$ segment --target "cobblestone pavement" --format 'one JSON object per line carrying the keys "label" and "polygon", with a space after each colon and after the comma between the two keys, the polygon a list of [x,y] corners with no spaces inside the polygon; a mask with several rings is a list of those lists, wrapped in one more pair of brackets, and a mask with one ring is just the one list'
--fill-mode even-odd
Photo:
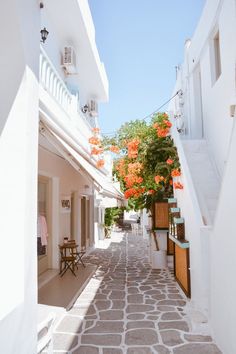
{"label": "cobblestone pavement", "polygon": [[172,272],[167,270],[152,270],[148,262],[147,253],[147,241],[140,235],[136,235],[120,233],[114,233],[110,245],[107,249],[97,249],[87,257],[85,261],[98,265],[98,270],[72,308],[62,319],[58,325],[54,337],[54,353],[87,354],[150,354],[154,353],[165,354],[217,354],[221,353],[213,342],[211,337],[191,332],[188,318],[184,311],[186,299],[175,282]]}

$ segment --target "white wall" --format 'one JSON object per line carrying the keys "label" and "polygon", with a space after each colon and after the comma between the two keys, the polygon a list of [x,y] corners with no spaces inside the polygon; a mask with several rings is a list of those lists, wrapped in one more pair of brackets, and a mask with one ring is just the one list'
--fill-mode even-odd
{"label": "white wall", "polygon": [[178,207],[180,207],[181,215],[185,220],[185,239],[190,242],[190,265],[191,287],[191,305],[204,313],[208,316],[210,291],[209,287],[210,269],[209,244],[210,242],[210,229],[204,225],[197,197],[194,188],[191,176],[185,156],[179,135],[173,131],[172,134],[178,153],[181,166],[181,177],[176,178],[176,180],[181,181],[184,187],[182,190],[175,190],[175,196],[178,201]]}
{"label": "white wall", "polygon": [[[179,79],[176,85],[174,92],[181,87],[184,93],[184,116],[187,138],[201,138],[201,124],[197,105],[196,88],[196,73],[197,67],[201,72],[204,137],[208,143],[219,174],[223,176],[224,167],[227,159],[229,140],[232,129],[232,119],[230,119],[230,106],[232,102],[236,103],[235,80],[235,70],[236,44],[234,40],[236,33],[236,5],[234,0],[207,0],[203,13],[189,47],[186,51],[185,61],[179,74]],[[219,29],[220,37],[221,61],[221,68],[222,72],[217,81],[213,84],[212,77],[212,73],[213,61],[210,54],[212,37],[217,28]],[[173,101],[170,106],[170,110],[177,111]]]}
{"label": "white wall", "polygon": [[44,7],[41,11],[41,26],[46,27],[49,32],[48,39],[43,45],[50,58],[59,72],[63,75],[60,65],[61,56],[64,47],[69,45],[73,47],[76,53],[77,71],[78,75],[66,76],[66,80],[70,86],[80,90],[79,95],[82,106],[91,99],[95,99],[99,101],[108,101],[108,82],[104,66],[100,59],[95,40],[95,31],[90,11],[87,0],[81,0],[77,1],[71,0],[63,1],[51,0],[44,2]]}
{"label": "white wall", "polygon": [[[184,120],[187,127],[186,135],[181,135],[182,139],[192,139],[201,138],[200,130],[201,128],[196,111],[197,104],[195,95],[196,87],[196,67],[201,71],[202,87],[203,127],[204,135],[222,181],[221,189],[213,228],[202,227],[198,220],[196,224],[196,211],[199,212],[199,208],[195,204],[195,191],[191,189],[191,180],[188,175],[188,166],[183,163],[184,157],[181,144],[179,149],[184,186],[183,191],[178,191],[177,195],[179,204],[186,220],[186,234],[190,241],[191,280],[193,300],[198,308],[201,304],[208,307],[210,320],[214,338],[224,354],[231,354],[236,352],[235,335],[235,326],[236,312],[233,305],[236,294],[236,286],[234,280],[234,271],[236,267],[235,252],[236,242],[234,233],[235,205],[236,193],[234,188],[236,175],[235,153],[236,149],[236,139],[235,118],[230,117],[230,104],[236,104],[236,79],[235,75],[236,51],[236,0],[207,0],[201,19],[186,54],[185,61],[180,72],[174,92],[181,87],[184,92]],[[211,46],[212,36],[219,29],[221,56],[221,75],[215,83],[212,79],[213,63],[212,59]],[[176,113],[176,102],[172,102],[169,109]]]}
{"label": "white wall", "polygon": [[5,251],[2,252],[0,260],[1,296],[0,311],[0,339],[1,351],[5,354],[31,354],[36,352],[37,297],[36,256],[36,216],[37,164],[38,104],[38,95],[39,17],[38,4],[29,0],[10,0],[1,4],[0,21],[3,35],[1,41],[2,49],[0,59],[0,75],[1,79],[0,88],[1,101],[0,110],[0,130],[1,134],[0,147],[0,162],[1,170],[0,197],[2,202],[0,208],[1,217],[0,222],[1,233],[0,238],[2,246],[6,245]]}
{"label": "white wall", "polygon": [[236,149],[236,141],[235,116],[234,121],[234,130],[232,135],[232,139],[222,186],[217,214],[211,241],[211,321],[214,335],[218,342],[224,354],[229,354],[236,353],[235,330],[236,309],[234,305],[236,294],[236,287],[235,276],[236,262],[235,251],[236,247],[235,226],[235,209],[236,191],[235,187],[236,173],[235,153]]}

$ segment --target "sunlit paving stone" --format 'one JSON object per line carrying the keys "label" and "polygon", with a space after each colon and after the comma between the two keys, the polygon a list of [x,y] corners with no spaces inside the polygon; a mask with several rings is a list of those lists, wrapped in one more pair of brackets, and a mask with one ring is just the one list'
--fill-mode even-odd
{"label": "sunlit paving stone", "polygon": [[153,328],[155,327],[155,323],[152,321],[135,321],[133,322],[131,321],[127,323],[127,329],[131,329],[144,328]]}
{"label": "sunlit paving stone", "polygon": [[186,344],[179,347],[173,349],[173,354],[215,354],[221,354],[222,352],[217,348],[215,344],[203,344],[199,343],[197,344]]}
{"label": "sunlit paving stone", "polygon": [[103,241],[107,245],[97,249],[84,258],[86,263],[91,263],[99,266],[93,277],[79,297],[72,308],[57,326],[54,336],[54,354],[57,351],[72,354],[189,354],[217,354],[221,353],[213,342],[210,336],[197,333],[191,333],[190,322],[185,312],[185,306],[188,300],[175,281],[172,270],[152,270],[148,262],[148,240],[139,235],[133,235],[129,233],[113,233],[111,239]]}
{"label": "sunlit paving stone", "polygon": [[124,317],[124,313],[123,311],[115,310],[109,310],[105,311],[101,311],[100,314],[100,319],[103,320],[122,320]]}
{"label": "sunlit paving stone", "polygon": [[136,329],[127,331],[125,335],[125,343],[128,345],[152,345],[158,343],[158,338],[157,333],[155,330],[151,329],[147,329],[141,328],[143,329]]}
{"label": "sunlit paving stone", "polygon": [[87,346],[79,346],[81,347],[71,353],[75,354],[99,354],[99,349],[95,347]]}
{"label": "sunlit paving stone", "polygon": [[189,330],[188,324],[184,321],[168,321],[164,322],[160,322],[159,321],[158,326],[160,330],[165,329],[178,329],[183,331],[188,332]]}
{"label": "sunlit paving stone", "polygon": [[178,312],[166,312],[168,313],[163,313],[161,317],[161,320],[176,320],[181,319],[181,317]]}
{"label": "sunlit paving stone", "polygon": [[152,354],[153,352],[150,348],[146,347],[130,347],[132,348],[128,348],[127,354]]}
{"label": "sunlit paving stone", "polygon": [[161,331],[161,337],[164,344],[168,346],[173,346],[184,343],[180,336],[180,332],[173,330],[168,330],[166,331]]}

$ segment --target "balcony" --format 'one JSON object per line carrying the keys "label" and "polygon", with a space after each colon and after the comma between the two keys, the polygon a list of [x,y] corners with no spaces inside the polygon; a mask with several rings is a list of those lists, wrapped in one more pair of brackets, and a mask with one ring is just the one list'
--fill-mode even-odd
{"label": "balcony", "polygon": [[92,130],[90,129],[96,125],[94,119],[90,119],[89,115],[87,116],[81,113],[79,103],[78,94],[72,94],[67,87],[65,83],[49,58],[43,48],[41,48],[40,53],[40,65],[39,78],[41,86],[60,107],[68,117],[68,121],[73,121],[75,126],[77,126],[79,121],[85,123],[87,130]]}
{"label": "balcony", "polygon": [[71,114],[71,105],[73,100],[72,95],[66,86],[64,82],[54,67],[52,63],[43,49],[41,47],[40,56],[40,70],[39,74],[40,82],[45,90],[50,94],[65,111],[66,113]]}

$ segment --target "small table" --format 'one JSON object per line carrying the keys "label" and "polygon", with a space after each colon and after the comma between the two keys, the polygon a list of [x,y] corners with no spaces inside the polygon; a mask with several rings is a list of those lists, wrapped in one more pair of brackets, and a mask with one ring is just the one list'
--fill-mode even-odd
{"label": "small table", "polygon": [[[84,251],[78,251],[78,245],[74,242],[69,242],[65,243],[61,244],[63,245],[59,245],[60,255],[61,255],[60,264],[60,274],[62,277],[69,268],[75,277],[76,275],[73,268],[76,266],[78,270],[78,264],[80,261],[84,268],[85,266],[82,259],[85,253]],[[64,268],[62,268],[63,263],[64,264]]]}

